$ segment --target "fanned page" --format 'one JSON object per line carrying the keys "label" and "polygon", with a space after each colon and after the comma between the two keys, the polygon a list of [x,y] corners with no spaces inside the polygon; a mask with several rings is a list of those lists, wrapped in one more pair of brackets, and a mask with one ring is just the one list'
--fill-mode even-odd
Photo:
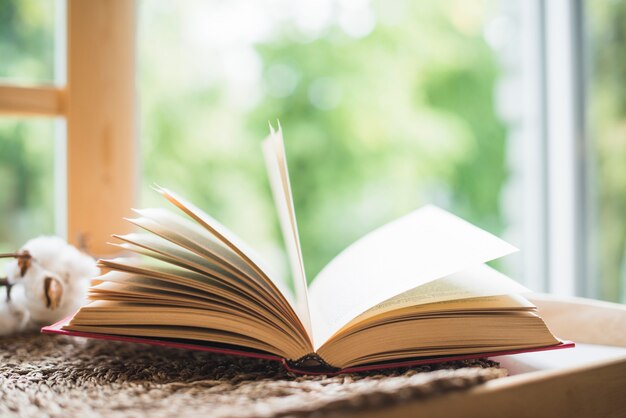
{"label": "fanned page", "polygon": [[427,206],[413,212],[370,233],[346,249],[327,265],[314,280],[309,290],[309,302],[313,327],[315,350],[358,315],[391,298],[432,281],[509,254],[518,250],[504,241],[437,207]]}
{"label": "fanned page", "polygon": [[272,192],[274,199],[291,269],[296,296],[296,310],[312,341],[313,335],[307,291],[307,283],[297,227],[294,207],[281,128],[279,124],[277,132],[270,124],[270,135],[263,142],[263,151],[268,175]]}
{"label": "fanned page", "polygon": [[168,189],[160,187],[154,188],[168,200],[197,222],[201,226],[211,233],[221,242],[237,254],[243,259],[258,273],[267,281],[276,284],[272,278],[277,276],[275,272],[271,272],[268,266],[252,248],[235,234],[215,219],[179,195]]}
{"label": "fanned page", "polygon": [[134,210],[140,217],[126,220],[148,232],[113,236],[123,242],[118,247],[146,257],[98,261],[106,272],[90,290],[89,297],[93,302],[85,306],[62,328],[67,331],[103,334],[132,335],[146,337],[189,339],[242,346],[252,349],[259,349],[282,357],[297,359],[312,352],[312,343],[308,333],[285,294],[273,280],[274,276],[248,246],[225,227],[193,205],[167,189],[159,188],[159,192],[191,219],[163,209]]}

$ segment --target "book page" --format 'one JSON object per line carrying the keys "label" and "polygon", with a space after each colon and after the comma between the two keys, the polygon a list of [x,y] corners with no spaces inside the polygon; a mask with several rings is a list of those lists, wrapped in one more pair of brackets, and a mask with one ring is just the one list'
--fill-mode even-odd
{"label": "book page", "polygon": [[518,250],[510,244],[435,206],[425,206],[368,234],[347,248],[326,266],[314,280],[309,290],[309,298],[315,346],[319,347],[331,336],[361,313],[397,295],[432,281],[503,256]]}
{"label": "book page", "polygon": [[[230,278],[238,282],[242,281],[255,288],[249,294],[251,298],[258,300],[264,305],[270,304],[272,309],[277,308],[288,322],[297,327],[297,332],[309,339],[308,333],[295,311],[295,305],[280,280],[273,281],[250,261],[254,256],[248,248],[243,254],[240,246],[236,252],[233,248],[232,240],[246,248],[233,234],[229,244],[209,228],[221,230],[221,237],[229,233],[225,228],[214,225],[206,227],[174,214],[164,209],[133,209],[142,217],[128,220],[132,223],[154,234],[153,239],[144,234],[136,234],[132,236],[116,236],[120,239],[125,240],[156,253],[148,256],[162,259],[164,255],[169,259],[178,256],[179,262],[182,258],[186,265],[191,265],[207,274],[220,277],[224,279]],[[210,219],[197,208],[191,213],[196,217],[201,217],[206,221]],[[173,249],[167,242],[175,244]],[[183,202],[178,197],[176,202]]]}
{"label": "book page", "polygon": [[281,126],[279,125],[277,133],[270,124],[271,133],[263,142],[263,151],[268,175],[272,192],[277,210],[280,225],[286,248],[293,279],[296,296],[296,308],[298,314],[312,339],[312,330],[307,291],[307,282],[301,250],[289,177]]}
{"label": "book page", "polygon": [[[243,280],[248,280],[254,285],[261,286],[278,298],[287,297],[288,293],[284,294],[279,286],[279,292],[240,256],[198,225],[164,209],[133,209],[142,217],[126,220],[150,232],[155,235],[141,234],[133,234],[125,236],[113,235],[117,238],[164,254],[171,255],[177,255],[183,258],[196,258],[196,261],[213,270],[218,269],[219,274],[228,274]],[[276,280],[275,285],[279,285],[280,281]]]}
{"label": "book page", "polygon": [[293,324],[293,318],[281,304],[280,296],[271,289],[264,288],[258,283],[224,269],[221,265],[210,262],[208,258],[202,257],[175,245],[166,242],[162,242],[146,234],[133,234],[115,236],[126,242],[119,244],[115,243],[111,244],[131,252],[149,257],[193,271],[202,273],[219,279],[225,283],[231,283],[248,293],[251,299],[281,316],[286,324]]}
{"label": "book page", "polygon": [[530,292],[527,288],[494,269],[484,264],[481,264],[430,282],[395,296],[371,308],[350,322],[347,327],[367,320],[374,317],[409,308],[413,311],[416,307],[430,304],[482,298],[471,302],[476,304],[478,309],[482,306],[481,301],[486,297],[508,295]]}
{"label": "book page", "polygon": [[271,278],[276,277],[276,272],[270,270],[268,266],[252,248],[240,238],[227,228],[205,212],[182,197],[168,189],[161,187],[156,187],[156,191],[158,192],[193,219],[202,227],[212,234],[218,240],[233,251],[238,255],[265,279],[271,284],[275,284]]}

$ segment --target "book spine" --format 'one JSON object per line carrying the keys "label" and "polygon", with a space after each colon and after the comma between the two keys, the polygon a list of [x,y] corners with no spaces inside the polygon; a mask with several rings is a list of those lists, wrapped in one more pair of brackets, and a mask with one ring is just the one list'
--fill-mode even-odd
{"label": "book spine", "polygon": [[328,363],[316,353],[310,353],[296,360],[291,360],[285,359],[284,362],[285,367],[290,371],[300,374],[334,374],[339,373],[340,369],[332,366]]}

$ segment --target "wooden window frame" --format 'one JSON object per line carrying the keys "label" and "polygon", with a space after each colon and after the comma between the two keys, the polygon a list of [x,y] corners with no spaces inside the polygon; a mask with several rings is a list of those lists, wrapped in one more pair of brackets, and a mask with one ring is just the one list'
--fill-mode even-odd
{"label": "wooden window frame", "polygon": [[130,229],[124,219],[136,202],[138,181],[137,163],[135,58],[136,54],[136,0],[65,0],[67,46],[65,55],[66,81],[62,86],[23,86],[0,84],[0,116],[39,117],[59,117],[65,119],[66,133],[66,153],[54,163],[66,162],[61,169],[65,197],[55,208],[65,220],[56,234],[67,237],[69,242],[83,247],[93,255],[110,255],[115,249],[107,243],[111,233],[124,233]]}

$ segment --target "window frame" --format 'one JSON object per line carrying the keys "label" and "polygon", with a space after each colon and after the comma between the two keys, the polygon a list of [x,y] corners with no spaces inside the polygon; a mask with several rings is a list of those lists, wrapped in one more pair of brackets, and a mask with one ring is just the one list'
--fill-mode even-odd
{"label": "window frame", "polygon": [[[66,18],[57,35],[57,84],[52,86],[20,86],[0,84],[0,116],[49,117],[59,118],[56,164],[56,232],[78,246],[86,244],[89,251],[98,255],[111,253],[112,248],[106,245],[110,232],[125,232],[130,228],[122,219],[137,200],[139,162],[136,129],[137,124],[135,74],[137,4],[135,0],[58,0],[58,18]],[[585,93],[586,77],[584,9],[582,0],[529,0],[521,3],[521,17],[524,30],[522,42],[522,70],[525,86],[522,104],[522,128],[515,134],[524,141],[518,147],[524,156],[518,165],[523,203],[512,218],[523,225],[521,233],[524,246],[521,263],[526,284],[534,290],[569,295],[597,296],[589,241],[593,203],[587,186],[592,174],[585,116]]]}
{"label": "window frame", "polygon": [[555,0],[544,3],[545,11],[546,55],[544,61],[546,66],[547,124],[547,158],[548,204],[549,291],[561,295],[574,295],[595,296],[595,281],[590,269],[589,238],[591,200],[587,181],[591,178],[586,116],[586,70],[585,26],[583,0]]}
{"label": "window frame", "polygon": [[531,0],[520,3],[521,57],[518,70],[521,74],[521,88],[516,91],[523,98],[520,120],[513,120],[510,141],[521,153],[512,157],[521,158],[521,162],[513,161],[513,182],[521,197],[521,206],[509,211],[524,247],[521,257],[521,267],[526,285],[533,290],[571,296],[597,297],[590,242],[593,201],[588,184],[593,174],[592,170],[585,114],[586,103],[587,65],[583,0]]}
{"label": "window frame", "polygon": [[131,229],[123,219],[136,201],[138,187],[136,117],[135,63],[136,0],[57,0],[57,32],[55,36],[55,85],[28,85],[0,84],[0,117],[49,117],[57,119],[57,143],[55,161],[55,233],[95,255],[106,255],[114,252],[114,248],[106,244],[112,231],[123,233]]}

